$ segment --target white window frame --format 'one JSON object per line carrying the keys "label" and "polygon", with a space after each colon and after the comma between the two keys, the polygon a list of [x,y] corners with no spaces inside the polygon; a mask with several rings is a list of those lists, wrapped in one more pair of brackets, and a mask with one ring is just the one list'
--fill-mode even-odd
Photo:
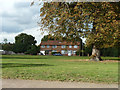
{"label": "white window frame", "polygon": [[61,50],[61,54],[66,54],[65,50]]}
{"label": "white window frame", "polygon": [[74,48],[78,48],[78,45],[74,45]]}
{"label": "white window frame", "polygon": [[67,52],[72,54],[73,51],[71,50],[67,50],[69,51]]}
{"label": "white window frame", "polygon": [[47,49],[48,48],[51,46],[47,45]]}
{"label": "white window frame", "polygon": [[69,45],[69,48],[72,48],[72,45]]}
{"label": "white window frame", "polygon": [[57,48],[57,45],[52,45],[52,48]]}
{"label": "white window frame", "polygon": [[73,51],[73,54],[76,54],[76,51]]}
{"label": "white window frame", "polygon": [[45,45],[41,45],[41,48],[45,48]]}
{"label": "white window frame", "polygon": [[66,45],[62,45],[61,48],[66,48]]}

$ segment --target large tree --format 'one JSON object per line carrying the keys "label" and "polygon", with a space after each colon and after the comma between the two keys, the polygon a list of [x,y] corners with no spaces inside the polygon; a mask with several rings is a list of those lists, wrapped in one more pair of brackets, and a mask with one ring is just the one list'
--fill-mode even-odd
{"label": "large tree", "polygon": [[92,58],[91,60],[97,60],[97,61],[101,60],[100,55],[100,50],[98,49],[103,48],[115,46],[118,47],[120,43],[119,39],[120,39],[119,23],[120,17],[120,12],[119,14],[120,6],[120,2],[45,2],[43,6],[40,11],[41,11],[40,17],[41,15],[41,20],[39,23],[39,24],[41,27],[46,29],[49,33],[54,35],[56,37],[61,38],[65,37],[69,39],[74,41],[77,38],[83,37],[86,38],[86,45],[88,46],[93,45]]}
{"label": "large tree", "polygon": [[31,48],[24,53],[26,54],[37,55],[40,51],[40,46],[32,45],[31,44]]}
{"label": "large tree", "polygon": [[30,49],[31,49],[31,47],[33,44],[34,46],[36,42],[35,37],[31,36],[33,35],[28,35],[24,33],[19,34],[17,37],[16,35],[15,39],[14,52],[19,53],[23,53]]}

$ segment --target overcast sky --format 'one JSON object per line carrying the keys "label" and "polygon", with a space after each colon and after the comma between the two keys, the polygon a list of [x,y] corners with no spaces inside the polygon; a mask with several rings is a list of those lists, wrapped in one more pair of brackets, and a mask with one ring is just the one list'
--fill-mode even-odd
{"label": "overcast sky", "polygon": [[37,27],[37,22],[39,19],[40,7],[42,6],[39,6],[36,2],[36,5],[30,6],[30,5],[32,1],[33,0],[0,0],[0,43],[3,42],[4,38],[7,38],[8,42],[14,42],[14,37],[23,32],[29,34],[30,34],[35,37],[36,41],[37,39],[37,44],[40,44],[40,41],[43,36],[40,31],[38,25]]}
{"label": "overcast sky", "polygon": [[[9,43],[10,41],[11,43],[15,42],[15,36],[16,36],[21,33],[26,33],[31,35],[34,36],[37,41],[37,45],[39,45],[41,41],[41,39],[43,36],[43,33],[42,35],[40,30],[39,29],[39,25],[38,27],[37,22],[39,19],[40,10],[41,6],[37,4],[39,4],[40,3],[35,3],[35,5],[31,6],[30,5],[33,0],[4,0],[0,0],[0,42],[1,44],[6,37]],[[34,1],[38,2],[40,0],[34,0]],[[45,35],[47,35],[47,33],[44,34]],[[82,40],[85,41],[85,39]]]}

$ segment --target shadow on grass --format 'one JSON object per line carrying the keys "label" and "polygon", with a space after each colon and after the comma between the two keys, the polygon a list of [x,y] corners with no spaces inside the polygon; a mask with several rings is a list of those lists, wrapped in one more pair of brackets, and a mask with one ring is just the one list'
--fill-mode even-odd
{"label": "shadow on grass", "polygon": [[55,65],[43,64],[27,64],[15,63],[3,63],[2,66],[2,68],[6,68],[19,67],[35,67],[48,66],[53,66]]}
{"label": "shadow on grass", "polygon": [[4,59],[49,59],[46,57],[25,57],[21,56],[23,57],[16,56],[12,56],[8,57],[4,56],[4,57],[1,58]]}
{"label": "shadow on grass", "polygon": [[104,60],[102,61],[112,60],[116,61],[120,61],[120,58],[109,58],[111,59],[107,58],[109,59],[105,58],[101,58]]}
{"label": "shadow on grass", "polygon": [[120,59],[103,59],[103,61],[120,61]]}

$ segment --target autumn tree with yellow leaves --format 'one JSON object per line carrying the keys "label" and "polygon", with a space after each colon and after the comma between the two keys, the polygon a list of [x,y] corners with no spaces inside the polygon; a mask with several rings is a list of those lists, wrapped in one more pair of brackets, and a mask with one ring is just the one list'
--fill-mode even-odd
{"label": "autumn tree with yellow leaves", "polygon": [[118,47],[120,46],[120,27],[119,29],[120,22],[119,24],[120,18],[120,12],[119,14],[120,6],[120,2],[44,2],[43,6],[40,10],[41,13],[40,16],[41,19],[39,23],[38,23],[42,29],[46,30],[55,37],[61,38],[61,39],[65,37],[69,40],[73,40],[72,41],[76,40],[76,38],[82,38],[80,37],[86,38],[86,45],[88,46],[92,45],[93,47],[92,53],[91,60],[99,61],[103,59],[100,58],[100,48],[113,47],[113,46]]}

